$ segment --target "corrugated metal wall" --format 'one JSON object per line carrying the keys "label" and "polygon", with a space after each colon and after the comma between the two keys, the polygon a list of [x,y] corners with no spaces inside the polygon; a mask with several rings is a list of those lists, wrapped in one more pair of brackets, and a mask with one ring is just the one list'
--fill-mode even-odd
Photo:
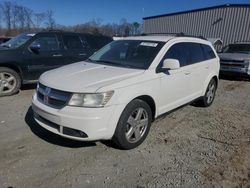
{"label": "corrugated metal wall", "polygon": [[229,7],[223,7],[198,11],[193,11],[185,13],[177,14],[166,16],[161,16],[153,18],[144,18],[144,33],[148,34],[151,33],[178,33],[182,32],[189,35],[202,36],[208,38],[221,38],[223,41],[223,46],[229,43],[232,43],[236,41],[250,41],[250,6],[238,6],[234,7],[228,6]]}

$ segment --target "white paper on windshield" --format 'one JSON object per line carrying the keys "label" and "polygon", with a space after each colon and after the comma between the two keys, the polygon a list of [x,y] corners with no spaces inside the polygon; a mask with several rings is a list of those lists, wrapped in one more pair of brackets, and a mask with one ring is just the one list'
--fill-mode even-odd
{"label": "white paper on windshield", "polygon": [[158,43],[148,42],[141,42],[140,45],[143,46],[153,47],[157,47]]}
{"label": "white paper on windshield", "polygon": [[35,36],[35,33],[30,33],[28,34],[27,35],[27,36],[31,36],[31,37]]}

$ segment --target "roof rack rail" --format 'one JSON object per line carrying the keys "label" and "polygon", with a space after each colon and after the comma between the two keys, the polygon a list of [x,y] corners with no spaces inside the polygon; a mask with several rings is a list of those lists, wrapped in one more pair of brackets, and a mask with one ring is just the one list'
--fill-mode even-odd
{"label": "roof rack rail", "polygon": [[65,32],[63,30],[57,29],[50,29],[47,31],[52,32]]}
{"label": "roof rack rail", "polygon": [[141,34],[142,36],[157,35],[171,35],[177,37],[190,37],[199,38],[205,40],[206,40],[208,39],[202,36],[190,35],[188,35],[182,32],[179,33],[145,33]]}

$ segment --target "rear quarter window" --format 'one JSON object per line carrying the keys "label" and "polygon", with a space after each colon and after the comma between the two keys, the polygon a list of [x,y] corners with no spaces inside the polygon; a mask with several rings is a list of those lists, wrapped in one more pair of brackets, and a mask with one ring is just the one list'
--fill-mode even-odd
{"label": "rear quarter window", "polygon": [[203,48],[204,55],[206,60],[210,60],[211,59],[216,58],[216,56],[213,50],[209,45],[201,44],[202,50]]}
{"label": "rear quarter window", "polygon": [[189,64],[192,64],[204,61],[206,60],[205,56],[203,52],[203,48],[202,50],[201,44],[197,43],[187,43],[186,46],[187,44],[187,48],[189,52]]}

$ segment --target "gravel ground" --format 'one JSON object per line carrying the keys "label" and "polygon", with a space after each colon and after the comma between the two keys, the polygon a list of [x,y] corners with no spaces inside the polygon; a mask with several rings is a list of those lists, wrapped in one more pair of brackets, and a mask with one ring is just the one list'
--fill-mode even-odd
{"label": "gravel ground", "polygon": [[250,82],[242,80],[221,80],[214,104],[208,108],[201,108],[189,105],[156,120],[153,124],[150,132],[145,142],[138,148],[128,151],[119,150],[109,141],[90,143],[73,141],[62,138],[43,129],[32,119],[32,112],[30,108],[31,98],[34,89],[26,88],[15,96],[0,98],[0,187],[45,187],[141,187],[223,187],[250,187]]}

